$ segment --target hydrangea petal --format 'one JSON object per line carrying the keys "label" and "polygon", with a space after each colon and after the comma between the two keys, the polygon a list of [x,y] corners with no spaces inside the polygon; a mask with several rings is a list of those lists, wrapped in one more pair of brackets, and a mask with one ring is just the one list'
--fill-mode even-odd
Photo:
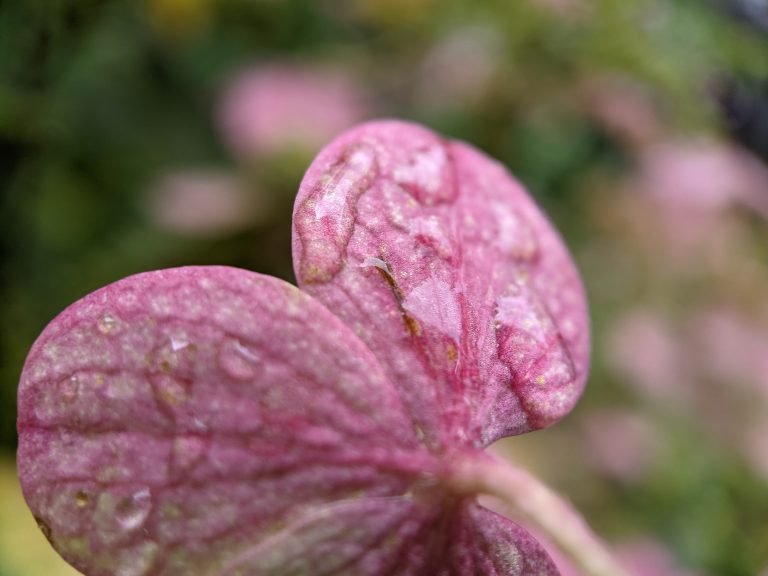
{"label": "hydrangea petal", "polygon": [[[345,325],[312,298],[280,280],[228,267],[174,269],[137,275],[97,291],[67,309],[48,326],[30,352],[19,387],[19,473],[26,500],[52,544],[69,562],[89,576],[218,574],[227,563],[304,515],[336,501],[346,501],[353,517],[369,511],[372,502],[405,494],[423,475],[433,473],[437,464],[420,444],[398,396],[374,356]],[[387,512],[394,521],[398,510]]]}
{"label": "hydrangea petal", "polygon": [[391,498],[369,499],[363,503],[341,502],[311,511],[286,528],[234,560],[224,572],[224,576],[350,576],[558,576],[559,572],[542,546],[524,530],[512,522],[468,500],[456,501],[445,506],[437,507],[412,496]]}
{"label": "hydrangea petal", "polygon": [[552,424],[569,412],[582,392],[588,368],[589,343],[586,303],[579,275],[558,235],[524,190],[502,166],[466,144],[445,140],[421,126],[397,121],[366,123],[343,134],[322,151],[304,177],[294,209],[294,265],[300,285],[346,321],[372,350],[399,391],[425,443],[436,452],[455,445],[485,445],[502,436],[521,433]]}
{"label": "hydrangea petal", "polygon": [[462,511],[450,548],[452,568],[447,574],[455,574],[485,576],[558,576],[559,572],[546,551],[528,532],[510,520],[474,503],[467,503]]}

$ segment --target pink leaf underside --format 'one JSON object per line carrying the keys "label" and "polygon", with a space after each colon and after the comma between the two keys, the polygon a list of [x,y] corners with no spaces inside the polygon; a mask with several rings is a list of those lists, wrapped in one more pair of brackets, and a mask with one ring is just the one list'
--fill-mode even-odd
{"label": "pink leaf underside", "polygon": [[517,434],[550,425],[569,412],[582,392],[588,367],[589,342],[586,304],[580,278],[559,236],[526,193],[502,166],[463,142],[448,141],[422,127],[398,121],[380,121],[362,125],[343,134],[321,152],[304,177],[294,210],[294,265],[300,285],[350,325],[375,354],[399,392],[427,444],[435,449],[458,443],[483,446],[503,436]]}
{"label": "pink leaf underside", "polygon": [[396,391],[373,355],[348,327],[314,299],[280,280],[232,268],[209,267],[172,269],[133,276],[94,293],[70,307],[51,323],[30,351],[19,389],[19,472],[25,496],[43,531],[58,551],[87,576],[353,575],[366,576],[455,574],[461,576],[557,574],[540,546],[518,527],[466,499],[443,497],[436,484],[440,463],[421,443]]}

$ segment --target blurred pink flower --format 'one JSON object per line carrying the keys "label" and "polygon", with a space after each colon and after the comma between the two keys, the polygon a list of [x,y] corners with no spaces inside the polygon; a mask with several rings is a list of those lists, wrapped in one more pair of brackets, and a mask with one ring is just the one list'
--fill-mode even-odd
{"label": "blurred pink flower", "polygon": [[644,191],[667,209],[684,218],[721,210],[734,204],[746,205],[768,219],[768,171],[751,154],[734,146],[718,142],[693,140],[660,144],[647,150],[641,158],[640,186]]}
{"label": "blurred pink flower", "polygon": [[422,63],[418,84],[418,91],[420,99],[425,106],[453,108],[474,104],[485,94],[494,75],[501,65],[501,56],[502,40],[497,31],[489,26],[469,26],[460,28],[436,43],[429,51]]}
{"label": "blurred pink flower", "polygon": [[692,342],[697,349],[695,353],[704,374],[709,377],[718,379],[730,385],[741,384],[760,394],[764,392],[768,403],[768,326],[761,326],[755,319],[738,312],[721,307],[703,310],[692,321]]}
{"label": "blurred pink flower", "polygon": [[[701,572],[696,572],[682,569],[674,554],[664,545],[650,536],[642,536],[614,545],[613,549],[620,564],[633,576],[706,576]],[[543,545],[555,563],[562,576],[585,576],[562,553],[541,534],[533,532],[538,541]]]}
{"label": "blurred pink flower", "polygon": [[661,315],[653,311],[637,309],[628,313],[619,319],[609,332],[607,349],[608,361],[618,373],[626,379],[626,383],[633,387],[642,395],[656,402],[665,403],[672,401],[678,403],[683,402],[689,397],[690,380],[691,376],[686,367],[685,351],[680,340],[672,328]]}
{"label": "blurred pink flower", "polygon": [[164,175],[148,190],[147,209],[150,219],[159,227],[175,233],[204,237],[220,235],[239,231],[263,220],[269,213],[268,199],[257,190],[249,189],[233,175],[225,172],[198,169],[181,171]]}
{"label": "blurred pink flower", "polygon": [[235,77],[225,89],[220,101],[218,112],[218,122],[222,137],[232,153],[241,158],[249,158],[257,155],[280,152],[290,148],[299,148],[313,153],[340,132],[368,115],[368,100],[361,86],[349,75],[342,70],[304,65],[269,64],[246,70]]}
{"label": "blurred pink flower", "polygon": [[703,310],[691,319],[689,328],[691,337],[686,340],[690,343],[692,361],[697,367],[702,388],[706,386],[706,393],[700,395],[697,407],[702,416],[701,421],[721,439],[725,439],[734,450],[740,452],[757,473],[768,477],[768,379],[768,325],[761,324],[759,315],[748,316],[743,312],[721,306]]}
{"label": "blurred pink flower", "polygon": [[623,183],[626,194],[615,194],[616,219],[622,221],[622,228],[615,233],[626,236],[640,255],[648,258],[652,276],[677,282],[685,278],[700,280],[705,273],[729,279],[730,286],[749,279],[751,271],[762,267],[755,259],[754,244],[749,238],[750,232],[742,212],[732,209],[737,205],[768,217],[768,171],[747,153],[726,144],[698,141],[659,144],[639,150],[637,172]]}
{"label": "blurred pink flower", "polygon": [[663,121],[654,103],[649,89],[633,79],[620,76],[607,76],[589,80],[583,90],[583,99],[587,114],[618,141],[631,149],[640,150],[661,138],[664,130]]}
{"label": "blurred pink flower", "polygon": [[595,466],[609,477],[628,483],[637,482],[645,477],[657,454],[660,443],[654,424],[642,415],[620,410],[592,411],[586,425],[586,437],[589,456]]}
{"label": "blurred pink flower", "polygon": [[617,553],[622,563],[629,572],[635,576],[693,576],[702,574],[682,569],[674,555],[669,549],[657,540],[646,537],[626,541],[617,547]]}

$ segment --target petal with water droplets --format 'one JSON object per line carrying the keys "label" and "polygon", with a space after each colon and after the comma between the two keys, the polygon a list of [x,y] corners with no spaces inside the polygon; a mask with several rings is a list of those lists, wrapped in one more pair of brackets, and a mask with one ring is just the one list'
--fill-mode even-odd
{"label": "petal with water droplets", "polygon": [[346,321],[375,353],[393,383],[399,389],[412,418],[430,449],[459,445],[485,445],[502,436],[548,426],[569,412],[582,392],[588,367],[588,328],[585,300],[580,278],[560,238],[521,186],[497,163],[464,143],[445,140],[420,126],[395,121],[365,123],[342,135],[322,151],[305,175],[294,210],[294,264],[300,285]]}
{"label": "petal with water droplets", "polygon": [[[346,502],[346,513],[324,528],[329,542],[339,546],[373,547],[392,523],[401,524],[400,507],[379,510],[378,503],[403,496],[422,475],[434,473],[434,459],[422,447],[397,395],[374,356],[351,331],[318,302],[280,280],[234,269],[216,267],[175,269],[133,276],[92,294],[70,307],[48,326],[30,352],[19,389],[19,472],[27,502],[55,548],[87,576],[214,574],[261,542],[272,542],[283,530],[306,533],[307,518],[322,518],[331,502]],[[380,532],[355,544],[344,537],[358,529],[347,520],[370,516],[382,519]],[[285,562],[291,546],[270,548],[269,562]]]}

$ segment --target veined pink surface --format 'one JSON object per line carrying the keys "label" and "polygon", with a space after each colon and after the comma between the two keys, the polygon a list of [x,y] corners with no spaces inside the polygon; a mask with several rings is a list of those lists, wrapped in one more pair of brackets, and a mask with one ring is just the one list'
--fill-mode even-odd
{"label": "veined pink surface", "polygon": [[399,390],[415,422],[431,446],[486,445],[502,436],[520,433],[550,425],[570,411],[582,391],[588,368],[588,331],[585,300],[580,279],[559,237],[523,189],[502,166],[464,143],[448,141],[421,127],[396,121],[365,124],[346,133],[323,150],[308,171],[301,186],[294,213],[294,264],[300,286],[325,304],[350,325],[377,356],[390,379]]}
{"label": "veined pink surface", "polygon": [[569,411],[581,393],[587,369],[588,333],[584,296],[578,276],[559,238],[519,185],[500,166],[465,144],[446,141],[424,128],[400,122],[376,122],[353,129],[328,146],[308,170],[295,206],[294,264],[305,292],[274,278],[227,267],[190,267],[138,274],[97,291],[68,308],[48,326],[30,351],[19,388],[19,473],[26,498],[43,531],[62,556],[88,576],[276,575],[550,575],[558,572],[539,544],[518,525],[479,506],[472,495],[457,493],[450,480],[453,462],[500,437],[549,425]]}

